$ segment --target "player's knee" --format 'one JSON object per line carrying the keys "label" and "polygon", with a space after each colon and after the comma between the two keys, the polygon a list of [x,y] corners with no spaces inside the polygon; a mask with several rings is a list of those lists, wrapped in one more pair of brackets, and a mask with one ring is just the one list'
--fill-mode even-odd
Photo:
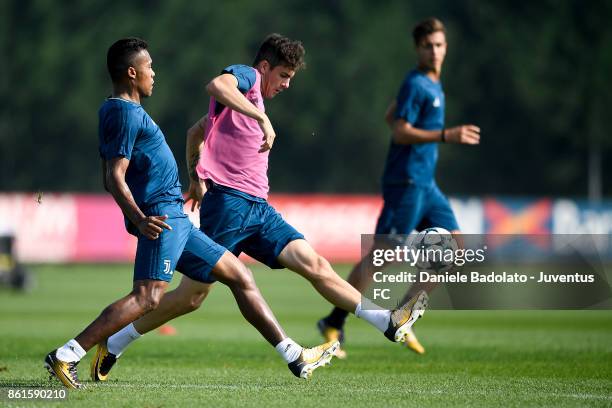
{"label": "player's knee", "polygon": [[158,301],[155,297],[147,296],[140,296],[136,298],[136,301],[140,309],[142,315],[152,311],[158,307],[159,303],[159,299]]}
{"label": "player's knee", "polygon": [[217,266],[213,269],[214,277],[221,282],[232,289],[240,289],[242,290],[256,287],[252,272],[240,261],[237,258],[230,256],[223,258]]}
{"label": "player's knee", "polygon": [[140,309],[142,314],[150,312],[154,310],[158,307],[162,297],[164,294],[157,291],[147,290],[142,290],[135,293],[135,300]]}
{"label": "player's knee", "polygon": [[251,289],[255,287],[255,281],[251,270],[243,264],[239,262],[233,266],[234,270],[232,274],[232,284],[237,287],[243,290]]}

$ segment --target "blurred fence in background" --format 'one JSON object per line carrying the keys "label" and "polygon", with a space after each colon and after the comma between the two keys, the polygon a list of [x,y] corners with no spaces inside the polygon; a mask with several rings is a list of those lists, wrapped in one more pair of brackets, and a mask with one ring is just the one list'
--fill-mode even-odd
{"label": "blurred fence in background", "polygon": [[[78,194],[45,194],[39,203],[35,194],[19,193],[0,194],[0,235],[15,235],[15,254],[20,261],[33,263],[64,262],[132,262],[137,240],[125,231],[122,214],[110,196]],[[542,198],[505,198],[501,197],[469,198],[450,198],[463,232],[471,234],[505,234],[528,235],[573,234],[612,234],[612,199],[595,205],[583,200]],[[277,194],[270,197],[270,202],[288,222],[302,232],[319,253],[332,262],[353,262],[359,258],[361,234],[372,234],[383,202],[378,195],[297,195]],[[195,225],[199,225],[197,212],[192,213],[187,206],[185,210]]]}

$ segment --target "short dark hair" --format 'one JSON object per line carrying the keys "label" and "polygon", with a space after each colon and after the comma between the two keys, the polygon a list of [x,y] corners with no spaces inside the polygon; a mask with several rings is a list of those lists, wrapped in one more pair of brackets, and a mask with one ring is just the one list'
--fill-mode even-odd
{"label": "short dark hair", "polygon": [[438,19],[434,17],[430,17],[418,23],[414,28],[412,34],[414,40],[414,44],[418,46],[422,39],[427,36],[433,33],[437,32],[441,32],[446,33],[445,25]]}
{"label": "short dark hair", "polygon": [[304,47],[300,41],[293,40],[276,33],[268,35],[260,47],[254,61],[253,66],[264,60],[268,61],[272,68],[282,64],[296,71],[305,67],[304,57],[305,53]]}
{"label": "short dark hair", "polygon": [[107,53],[107,68],[112,81],[116,82],[120,80],[126,71],[133,63],[134,56],[143,50],[148,49],[148,44],[142,39],[134,37],[130,37],[121,39],[112,44]]}

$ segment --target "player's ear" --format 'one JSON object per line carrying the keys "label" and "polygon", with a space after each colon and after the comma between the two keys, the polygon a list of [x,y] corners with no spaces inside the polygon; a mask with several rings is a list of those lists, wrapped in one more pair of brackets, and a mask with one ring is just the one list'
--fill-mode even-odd
{"label": "player's ear", "polygon": [[130,66],[127,71],[128,75],[129,78],[134,79],[136,78],[136,69],[134,67]]}
{"label": "player's ear", "polygon": [[267,60],[262,60],[261,63],[261,69],[262,73],[266,73],[269,69],[270,70],[271,65],[270,64]]}

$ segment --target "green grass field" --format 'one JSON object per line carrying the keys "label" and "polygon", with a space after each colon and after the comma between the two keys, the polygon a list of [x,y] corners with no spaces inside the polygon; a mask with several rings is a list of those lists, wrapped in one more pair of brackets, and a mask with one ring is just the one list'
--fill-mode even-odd
{"label": "green grass field", "polygon": [[[70,392],[66,401],[45,405],[101,407],[248,406],[282,407],[397,406],[517,406],[612,406],[612,312],[608,311],[428,311],[415,329],[427,349],[427,355],[418,356],[390,342],[364,322],[351,318],[347,328],[349,358],[317,371],[308,382],[292,376],[278,355],[242,318],[227,289],[218,284],[201,309],[174,322],[179,334],[168,338],[153,332],[132,345],[116,366],[108,383],[96,384],[86,381],[88,389]],[[26,295],[0,291],[0,392],[15,386],[53,386],[42,366],[43,355],[75,335],[109,303],[127,292],[131,284],[131,267],[126,265],[87,266],[34,266],[37,283],[35,290]],[[289,335],[302,344],[318,344],[320,339],[314,327],[316,320],[329,310],[329,306],[304,280],[289,272],[253,267],[258,284]],[[91,351],[81,364],[80,377],[88,380]],[[0,396],[0,406],[35,406],[33,402],[11,402]],[[339,272],[347,274],[347,267],[338,267]]]}

